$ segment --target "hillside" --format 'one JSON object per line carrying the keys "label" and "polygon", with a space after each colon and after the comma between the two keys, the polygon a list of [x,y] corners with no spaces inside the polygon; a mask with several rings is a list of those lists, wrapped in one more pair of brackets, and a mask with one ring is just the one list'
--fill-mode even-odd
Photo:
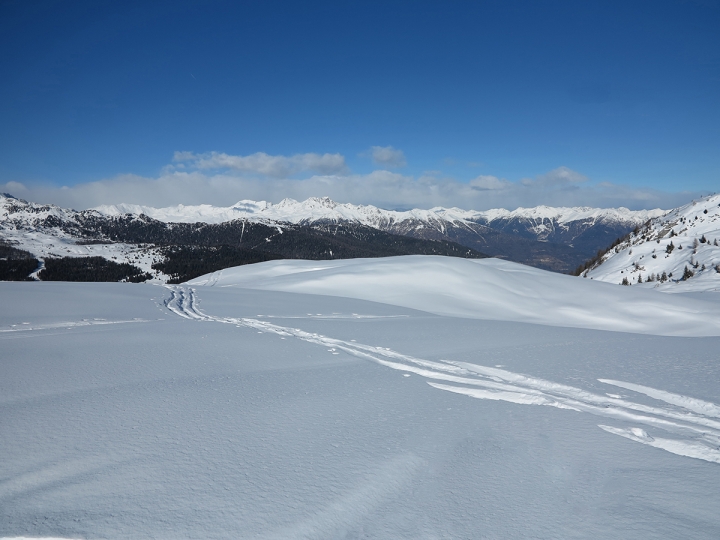
{"label": "hillside", "polygon": [[603,256],[596,264],[582,273],[583,277],[618,284],[626,281],[628,285],[659,289],[670,292],[680,292],[720,290],[720,195],[712,195],[690,203],[674,210],[662,217],[654,219],[633,233]]}

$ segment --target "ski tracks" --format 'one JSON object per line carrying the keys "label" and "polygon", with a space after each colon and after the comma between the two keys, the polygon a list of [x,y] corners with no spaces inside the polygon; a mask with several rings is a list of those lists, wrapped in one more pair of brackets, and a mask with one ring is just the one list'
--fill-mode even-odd
{"label": "ski tracks", "polygon": [[149,322],[151,321],[139,318],[135,318],[131,320],[118,320],[110,321],[103,319],[84,319],[80,321],[71,321],[54,323],[40,324],[34,324],[27,322],[19,324],[14,324],[7,327],[0,327],[0,334],[9,334],[23,332],[42,330],[71,329],[93,326],[112,325],[120,324],[139,323]]}
{"label": "ski tracks", "polygon": [[224,323],[271,333],[284,337],[293,337],[328,348],[331,352],[342,351],[392,369],[415,374],[428,379],[428,384],[434,388],[479,399],[502,401],[518,404],[556,407],[662,430],[675,438],[654,437],[641,427],[615,427],[602,424],[597,425],[606,432],[678,455],[720,464],[720,406],[706,401],[632,383],[607,379],[597,379],[602,383],[638,393],[659,401],[662,405],[648,405],[615,395],[597,394],[578,388],[500,369],[464,362],[426,360],[410,356],[385,348],[336,339],[297,328],[284,327],[262,320],[246,318],[215,317],[206,314],[199,309],[195,292],[192,288],[166,285],[172,295],[165,302],[166,307],[178,316],[193,320]]}

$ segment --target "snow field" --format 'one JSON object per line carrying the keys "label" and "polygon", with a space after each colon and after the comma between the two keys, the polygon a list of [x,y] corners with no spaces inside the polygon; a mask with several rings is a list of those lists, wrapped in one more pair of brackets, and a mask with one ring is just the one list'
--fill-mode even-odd
{"label": "snow field", "polygon": [[[201,321],[225,323],[298,339],[326,347],[334,354],[338,350],[372,361],[389,368],[416,374],[432,380],[439,380],[456,383],[452,385],[428,382],[431,387],[476,398],[503,401],[519,404],[549,406],[645,424],[679,435],[686,435],[687,439],[654,439],[639,427],[628,430],[600,425],[606,431],[677,454],[720,464],[720,406],[701,400],[635,384],[598,378],[600,382],[635,391],[681,408],[677,410],[631,402],[618,398],[594,394],[573,387],[509,372],[501,369],[460,362],[435,362],[412,357],[384,348],[339,340],[289,327],[283,327],[256,319],[213,317],[198,309],[195,290],[186,287],[168,286],[172,294],[165,304],[170,311],[183,318]],[[636,436],[641,431],[644,437]]]}
{"label": "snow field", "polygon": [[142,284],[0,283],[0,328],[33,327],[0,335],[0,537],[123,538],[659,538],[717,538],[720,471],[709,436],[715,430],[719,369],[715,357],[719,338],[667,337],[434,315],[429,312],[347,298],[230,287],[177,286],[168,288]]}
{"label": "snow field", "polygon": [[656,292],[615,287],[605,283],[543,271],[515,263],[493,259],[474,260],[429,256],[406,256],[379,259],[362,259],[327,261],[272,261],[253,265],[230,268],[191,280],[189,284],[195,286],[236,287],[356,298],[427,311],[438,315],[521,322],[537,324],[659,335],[694,336],[720,336],[720,306],[697,299],[663,295]]}

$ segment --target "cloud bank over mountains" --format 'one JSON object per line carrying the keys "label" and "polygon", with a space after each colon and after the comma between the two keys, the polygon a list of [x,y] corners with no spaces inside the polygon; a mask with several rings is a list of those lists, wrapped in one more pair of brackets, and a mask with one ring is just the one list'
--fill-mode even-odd
{"label": "cloud bank over mountains", "polygon": [[406,166],[406,159],[402,150],[398,150],[391,146],[384,147],[378,146],[371,146],[371,155],[374,164],[392,168],[398,168]]}
{"label": "cloud bank over mountains", "polygon": [[561,166],[532,178],[510,180],[491,175],[480,175],[468,181],[447,177],[437,170],[417,176],[387,170],[407,165],[403,151],[391,147],[374,146],[366,155],[380,168],[365,174],[352,173],[342,154],[303,153],[290,156],[272,155],[260,152],[244,156],[215,152],[175,152],[172,162],[163,168],[155,178],[123,173],[111,178],[69,186],[31,185],[12,181],[0,186],[0,190],[34,202],[55,204],[76,209],[84,209],[103,204],[131,203],[160,207],[181,204],[208,204],[227,206],[241,199],[264,200],[276,202],[288,197],[300,200],[315,196],[328,196],[337,201],[358,204],[370,204],[389,209],[428,208],[439,206],[481,210],[500,208],[534,207],[539,205],[560,206],[627,207],[631,209],[674,208],[702,194],[686,192],[671,193],[647,188],[637,188],[606,182],[595,182],[578,172]]}
{"label": "cloud bank over mountains", "polygon": [[246,156],[235,156],[224,153],[212,152],[201,154],[196,154],[192,152],[175,152],[172,165],[168,167],[168,172],[179,169],[192,168],[202,170],[226,170],[263,175],[272,178],[281,178],[304,172],[316,172],[322,174],[344,174],[349,172],[344,156],[337,154],[321,154],[312,153],[298,154],[291,156],[272,156],[263,152],[259,152]]}

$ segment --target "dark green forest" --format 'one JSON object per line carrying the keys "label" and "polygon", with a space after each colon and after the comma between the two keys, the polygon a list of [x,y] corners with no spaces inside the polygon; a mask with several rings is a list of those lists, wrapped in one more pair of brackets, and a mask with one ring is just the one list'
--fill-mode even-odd
{"label": "dark green forest", "polygon": [[172,277],[168,283],[181,283],[199,276],[225,268],[267,261],[282,258],[278,256],[258,251],[222,245],[223,246],[170,246],[162,249],[165,260],[152,266],[152,267]]}
{"label": "dark green forest", "polygon": [[33,280],[28,276],[38,268],[39,262],[31,253],[16,248],[7,243],[0,242],[0,280],[5,281],[24,281]]}
{"label": "dark green forest", "polygon": [[77,258],[66,257],[62,258],[45,258],[44,263],[45,267],[38,275],[42,281],[106,282],[117,282],[122,281],[138,283],[151,278],[150,274],[145,273],[139,268],[133,265],[125,263],[119,263],[100,257],[83,257]]}

